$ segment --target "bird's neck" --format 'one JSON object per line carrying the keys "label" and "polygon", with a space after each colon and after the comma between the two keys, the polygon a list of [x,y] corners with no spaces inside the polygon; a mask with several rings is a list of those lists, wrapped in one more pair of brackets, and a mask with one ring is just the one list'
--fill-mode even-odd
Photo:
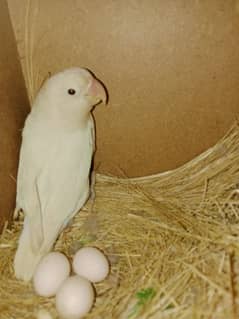
{"label": "bird's neck", "polygon": [[44,123],[48,126],[52,128],[51,129],[55,131],[66,132],[74,132],[78,130],[82,130],[88,127],[90,122],[92,121],[92,116],[90,112],[86,113],[76,114],[73,112],[71,113],[69,112],[63,116],[59,112],[55,112],[49,108],[47,112],[38,112],[36,109],[36,112],[33,108],[32,112],[33,117],[37,117],[40,121]]}
{"label": "bird's neck", "polygon": [[75,131],[79,129],[83,129],[88,126],[88,123],[91,117],[91,115],[90,113],[86,114],[79,114],[81,115],[76,114],[72,113],[74,114],[68,114],[65,116],[55,116],[54,119],[52,117],[52,124],[56,125],[57,127],[61,127],[61,129],[63,129],[67,131]]}

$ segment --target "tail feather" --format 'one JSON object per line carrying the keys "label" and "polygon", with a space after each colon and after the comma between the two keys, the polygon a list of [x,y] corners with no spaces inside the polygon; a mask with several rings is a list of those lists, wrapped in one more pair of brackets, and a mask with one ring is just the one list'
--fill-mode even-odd
{"label": "tail feather", "polygon": [[30,281],[33,276],[35,270],[41,258],[41,256],[42,255],[33,253],[30,232],[29,227],[25,224],[20,237],[14,261],[14,269],[16,278],[26,281]]}
{"label": "tail feather", "polygon": [[24,222],[24,226],[20,237],[14,261],[14,269],[16,278],[26,281],[30,281],[34,274],[36,268],[43,256],[50,252],[57,238],[63,227],[60,223],[59,226],[50,223],[46,224],[48,225],[42,244],[38,250],[33,249],[32,241],[33,233],[28,218],[25,218]]}

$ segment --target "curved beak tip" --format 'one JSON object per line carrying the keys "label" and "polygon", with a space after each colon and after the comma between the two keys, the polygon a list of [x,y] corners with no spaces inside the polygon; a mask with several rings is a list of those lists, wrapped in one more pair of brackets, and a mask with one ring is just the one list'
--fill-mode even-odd
{"label": "curved beak tip", "polygon": [[102,82],[97,79],[94,79],[92,83],[90,91],[91,91],[92,95],[99,99],[99,102],[102,102],[105,106],[108,102],[108,94],[107,90]]}
{"label": "curved beak tip", "polygon": [[109,104],[108,103],[108,99],[109,101],[108,97],[108,93],[106,89],[104,87],[104,93],[102,97],[101,98],[102,103],[105,105]]}
{"label": "curved beak tip", "polygon": [[103,83],[96,78],[93,78],[91,83],[88,89],[87,95],[91,96],[96,102],[98,104],[102,103],[105,105],[109,104],[108,103],[108,93],[106,88]]}

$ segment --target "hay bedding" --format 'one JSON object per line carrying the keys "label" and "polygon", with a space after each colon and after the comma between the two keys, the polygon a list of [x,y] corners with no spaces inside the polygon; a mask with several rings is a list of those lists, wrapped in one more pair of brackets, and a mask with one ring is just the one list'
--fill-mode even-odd
{"label": "hay bedding", "polygon": [[[101,248],[108,255],[112,265],[111,274],[105,282],[96,285],[97,297],[93,310],[86,318],[102,319],[119,318],[129,319],[140,318],[190,319],[194,318],[221,319],[239,318],[239,195],[238,185],[239,181],[239,127],[236,123],[228,134],[212,148],[185,165],[175,170],[161,174],[137,179],[119,179],[107,176],[97,175],[96,184],[96,199],[93,206],[90,201],[75,218],[70,227],[63,232],[56,244],[56,249],[65,252],[69,257],[82,246],[89,245]],[[34,294],[31,285],[14,280],[12,263],[22,223],[21,219],[15,222],[11,230],[5,228],[0,241],[0,319],[36,318],[36,314],[39,309],[48,309],[54,318],[57,318],[54,308],[54,298],[47,299],[38,297]]]}

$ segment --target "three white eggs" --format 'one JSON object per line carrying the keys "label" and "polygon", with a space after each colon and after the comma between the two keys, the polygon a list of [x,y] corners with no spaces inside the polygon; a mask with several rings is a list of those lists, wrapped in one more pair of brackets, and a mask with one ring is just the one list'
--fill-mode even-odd
{"label": "three white eggs", "polygon": [[56,304],[56,308],[61,318],[66,319],[79,319],[90,311],[93,305],[95,298],[95,291],[92,283],[96,283],[105,279],[109,273],[110,269],[109,263],[106,257],[99,249],[92,247],[84,247],[77,252],[73,258],[73,270],[75,274],[74,276],[70,276],[71,268],[70,262],[66,256],[59,252],[52,252],[43,257],[36,269],[33,279],[33,286],[36,293],[41,296],[46,297],[50,297],[55,295]]}

